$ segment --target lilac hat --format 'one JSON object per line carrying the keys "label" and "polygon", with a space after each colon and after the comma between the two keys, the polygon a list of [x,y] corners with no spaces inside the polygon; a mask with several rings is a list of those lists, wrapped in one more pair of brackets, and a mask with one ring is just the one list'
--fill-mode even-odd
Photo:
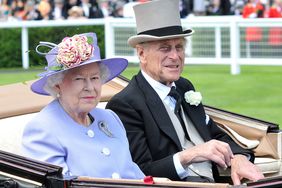
{"label": "lilac hat", "polygon": [[[111,80],[117,76],[127,67],[128,63],[127,59],[121,58],[117,58],[101,59],[100,55],[100,51],[97,42],[97,38],[95,33],[85,33],[83,34],[75,35],[72,37],[65,37],[60,44],[57,45],[49,42],[41,42],[36,48],[36,52],[41,55],[45,55],[48,64],[45,68],[46,71],[38,75],[41,77],[41,78],[33,83],[31,86],[32,91],[38,94],[45,95],[50,95],[43,89],[49,77],[55,74],[72,69],[78,67],[96,62],[103,63],[107,67],[109,71],[109,75],[105,82],[105,83]],[[42,46],[48,47],[52,49],[47,53],[41,53],[38,48]]]}

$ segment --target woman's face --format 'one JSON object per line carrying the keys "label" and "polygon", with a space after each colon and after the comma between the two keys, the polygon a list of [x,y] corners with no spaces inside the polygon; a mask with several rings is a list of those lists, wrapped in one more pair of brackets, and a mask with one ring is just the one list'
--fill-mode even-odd
{"label": "woman's face", "polygon": [[69,70],[65,75],[63,81],[57,87],[60,95],[59,100],[62,105],[67,112],[72,115],[76,115],[88,113],[91,110],[96,107],[99,101],[101,96],[101,92],[102,82],[100,74],[100,69],[98,63],[94,63],[87,65]]}

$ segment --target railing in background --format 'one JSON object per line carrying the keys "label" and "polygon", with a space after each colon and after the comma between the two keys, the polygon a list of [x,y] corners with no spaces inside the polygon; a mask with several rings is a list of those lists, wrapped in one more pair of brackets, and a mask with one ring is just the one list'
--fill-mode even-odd
{"label": "railing in background", "polygon": [[[216,65],[221,64],[226,64],[230,65],[231,74],[240,74],[240,65],[282,65],[281,56],[282,58],[282,19],[246,19],[236,16],[231,16],[209,17],[205,17],[193,17],[182,20],[182,25],[186,28],[191,28],[196,31],[192,37],[187,37],[188,41],[185,63],[188,64],[212,64]],[[134,50],[127,45],[127,38],[135,34],[135,24],[132,20],[122,19],[116,19],[107,23],[111,25],[106,28],[106,37],[107,50],[106,48],[107,57],[120,56],[126,58],[131,62],[138,62],[137,56],[134,54]],[[255,31],[251,32],[252,38],[246,36],[246,28],[254,28]],[[271,39],[277,41],[281,45],[270,45],[269,40]],[[273,28],[277,28],[278,32],[269,33]]]}
{"label": "railing in background", "polygon": [[[282,65],[281,56],[282,58],[282,19],[245,19],[235,16],[231,16],[207,17],[192,17],[182,20],[182,23],[185,28],[192,28],[197,32],[191,37],[187,37],[188,43],[185,64],[214,64],[212,65],[225,64],[230,65],[231,74],[240,74],[240,65]],[[127,40],[130,36],[135,35],[135,23],[134,19],[122,18],[107,18],[105,19],[71,20],[59,21],[41,21],[3,22],[0,24],[0,28],[14,28],[12,27],[22,28],[22,50],[23,68],[27,69],[29,66],[28,53],[24,53],[28,50],[28,28],[35,27],[82,26],[85,25],[105,25],[105,54],[107,58],[116,56],[126,58],[132,63],[138,63],[138,59],[133,49],[127,45]],[[246,28],[251,28],[251,35],[246,35]],[[275,32],[270,31],[275,30]]]}

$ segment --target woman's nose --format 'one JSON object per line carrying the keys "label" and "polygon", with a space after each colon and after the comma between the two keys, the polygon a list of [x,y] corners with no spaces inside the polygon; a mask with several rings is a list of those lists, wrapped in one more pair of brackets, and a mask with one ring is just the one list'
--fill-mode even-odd
{"label": "woman's nose", "polygon": [[94,86],[90,79],[86,79],[85,82],[85,90],[91,91],[94,90]]}

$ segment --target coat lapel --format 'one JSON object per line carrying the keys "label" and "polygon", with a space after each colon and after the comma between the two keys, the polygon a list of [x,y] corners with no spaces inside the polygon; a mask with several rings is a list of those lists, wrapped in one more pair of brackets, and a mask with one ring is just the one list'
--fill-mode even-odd
{"label": "coat lapel", "polygon": [[141,91],[144,92],[145,100],[146,103],[152,114],[153,118],[154,118],[157,125],[163,132],[173,140],[179,149],[181,149],[181,145],[178,138],[175,130],[170,118],[169,119],[169,115],[164,116],[163,114],[167,114],[167,112],[163,104],[163,103],[155,91],[149,84],[145,79],[141,73],[140,71],[136,77]]}
{"label": "coat lapel", "polygon": [[189,90],[189,89],[186,88],[186,90],[182,89],[180,85],[179,87],[177,84],[177,90],[180,94],[182,99],[182,106],[184,110],[187,114],[190,119],[201,136],[205,141],[209,140],[210,138],[209,131],[207,131],[207,127],[205,120],[206,117],[205,116],[204,108],[203,108],[202,104],[195,106],[189,104],[185,101],[184,96],[185,92]]}

